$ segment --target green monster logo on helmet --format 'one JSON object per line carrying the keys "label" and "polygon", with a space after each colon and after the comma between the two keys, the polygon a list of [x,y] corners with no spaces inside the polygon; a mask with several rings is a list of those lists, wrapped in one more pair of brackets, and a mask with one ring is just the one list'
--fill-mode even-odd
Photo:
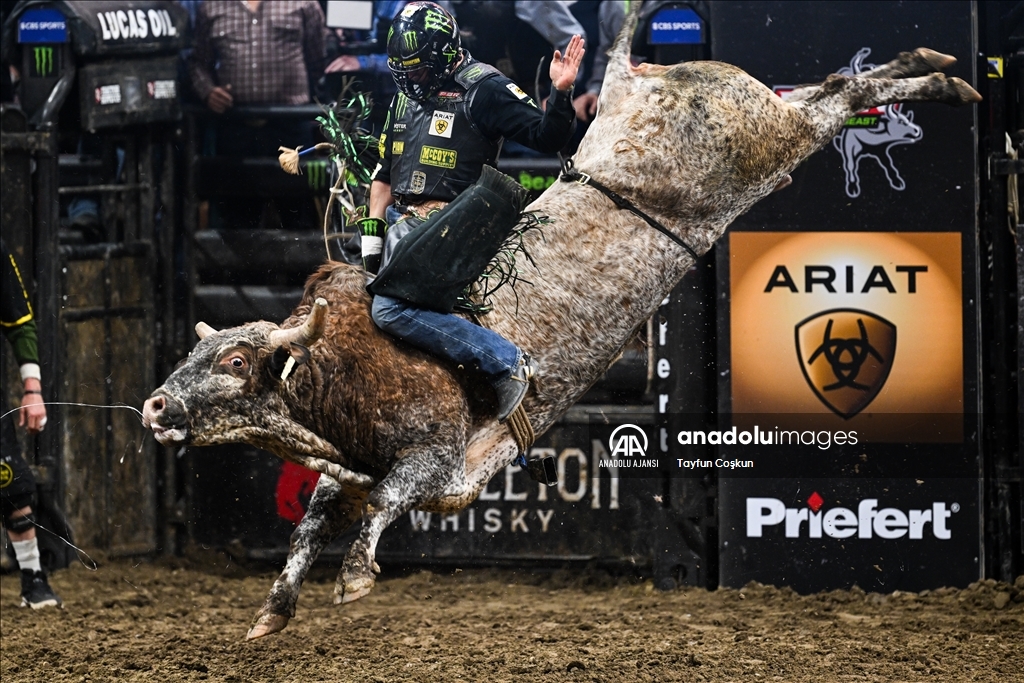
{"label": "green monster logo on helmet", "polygon": [[446,16],[434,9],[427,8],[423,26],[427,30],[438,30],[451,33],[451,26]]}

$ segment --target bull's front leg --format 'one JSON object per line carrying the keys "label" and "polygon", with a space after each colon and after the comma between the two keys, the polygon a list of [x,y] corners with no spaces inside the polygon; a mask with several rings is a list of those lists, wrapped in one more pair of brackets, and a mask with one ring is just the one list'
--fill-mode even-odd
{"label": "bull's front leg", "polygon": [[251,640],[283,630],[294,615],[301,585],[311,566],[321,551],[359,519],[368,490],[349,486],[344,487],[328,476],[320,476],[305,515],[291,536],[289,553],[284,570],[275,582],[264,604],[255,616],[246,638]]}
{"label": "bull's front leg", "polygon": [[353,601],[369,593],[380,570],[375,560],[375,550],[381,534],[392,522],[407,511],[442,495],[451,481],[464,476],[464,446],[445,445],[432,447],[423,444],[399,453],[399,461],[366,499],[360,536],[351,546],[338,577],[335,589],[335,604],[341,604]]}

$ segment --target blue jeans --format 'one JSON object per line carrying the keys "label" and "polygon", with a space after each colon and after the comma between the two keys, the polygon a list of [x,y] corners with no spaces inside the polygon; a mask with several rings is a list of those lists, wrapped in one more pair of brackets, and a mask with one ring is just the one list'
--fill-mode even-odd
{"label": "blue jeans", "polygon": [[413,346],[454,363],[483,373],[493,385],[508,378],[518,366],[522,353],[516,346],[497,333],[452,314],[441,313],[421,308],[400,300],[382,296],[375,296],[372,305],[372,318],[381,329]]}

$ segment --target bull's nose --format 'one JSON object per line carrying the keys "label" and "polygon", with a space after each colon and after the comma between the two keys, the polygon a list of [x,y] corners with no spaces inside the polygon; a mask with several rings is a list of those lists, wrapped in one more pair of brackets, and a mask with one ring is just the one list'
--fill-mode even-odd
{"label": "bull's nose", "polygon": [[155,426],[171,427],[184,425],[185,419],[185,413],[184,408],[178,401],[158,390],[145,401],[143,408],[143,420],[145,425],[151,428]]}

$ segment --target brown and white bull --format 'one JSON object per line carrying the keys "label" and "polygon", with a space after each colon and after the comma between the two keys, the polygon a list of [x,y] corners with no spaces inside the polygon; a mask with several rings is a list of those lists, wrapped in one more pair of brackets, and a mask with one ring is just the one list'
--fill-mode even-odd
{"label": "brown and white bull", "polygon": [[[145,420],[161,443],[199,445],[245,441],[322,473],[305,518],[295,530],[287,563],[249,632],[250,639],[283,629],[293,614],[301,583],[317,553],[361,517],[362,530],[345,558],[336,586],[336,602],[348,602],[368,593],[375,580],[374,550],[382,530],[410,508],[453,513],[472,502],[489,480],[518,455],[511,433],[494,419],[494,396],[471,375],[385,336],[373,326],[362,274],[349,266],[329,262],[310,278],[301,304],[281,326],[262,321],[218,332],[199,324],[200,341],[190,356],[145,403]],[[784,100],[736,67],[715,62],[630,66],[628,48],[637,16],[635,7],[612,52],[597,115],[575,158],[576,168],[616,191],[682,239],[698,254],[705,254],[733,220],[781,185],[803,160],[830,142],[854,112],[895,102],[934,101],[958,106],[981,98],[967,83],[936,72],[955,60],[924,48],[854,77],[831,75],[824,83],[798,88]],[[543,235],[527,239],[534,264],[524,264],[517,303],[507,288],[498,291],[486,324],[532,354],[537,372],[524,406],[537,434],[547,430],[614,361],[625,344],[694,263],[688,252],[592,187],[563,181],[550,187],[529,209],[552,219]]]}

